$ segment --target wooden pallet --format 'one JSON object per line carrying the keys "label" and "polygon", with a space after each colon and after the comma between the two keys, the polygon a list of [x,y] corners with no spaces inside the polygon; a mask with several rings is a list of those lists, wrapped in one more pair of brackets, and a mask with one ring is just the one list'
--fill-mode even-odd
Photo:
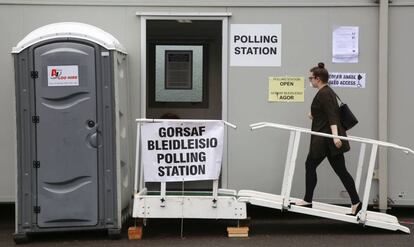
{"label": "wooden pallet", "polygon": [[249,227],[227,227],[228,237],[248,237]]}
{"label": "wooden pallet", "polygon": [[128,239],[131,240],[141,240],[142,238],[142,228],[144,227],[140,226],[137,226],[133,227],[129,227],[128,230]]}

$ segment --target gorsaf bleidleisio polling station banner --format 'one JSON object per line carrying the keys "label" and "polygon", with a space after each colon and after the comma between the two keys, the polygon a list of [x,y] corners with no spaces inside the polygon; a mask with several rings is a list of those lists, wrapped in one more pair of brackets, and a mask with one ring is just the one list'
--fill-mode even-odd
{"label": "gorsaf bleidleisio polling station banner", "polygon": [[222,121],[204,122],[166,122],[159,123],[143,123],[141,129],[141,146],[142,154],[141,165],[144,165],[144,181],[149,182],[186,181],[207,180],[213,180],[218,179],[221,167],[223,148],[223,140],[224,124]]}

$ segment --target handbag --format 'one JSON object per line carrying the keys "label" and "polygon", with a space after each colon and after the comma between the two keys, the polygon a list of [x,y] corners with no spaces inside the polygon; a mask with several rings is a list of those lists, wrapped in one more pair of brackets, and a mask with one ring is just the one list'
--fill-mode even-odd
{"label": "handbag", "polygon": [[335,94],[337,98],[341,103],[339,107],[340,119],[340,121],[345,130],[348,130],[355,126],[358,122],[357,118],[355,116],[350,109],[347,104],[342,102],[342,101],[336,93]]}

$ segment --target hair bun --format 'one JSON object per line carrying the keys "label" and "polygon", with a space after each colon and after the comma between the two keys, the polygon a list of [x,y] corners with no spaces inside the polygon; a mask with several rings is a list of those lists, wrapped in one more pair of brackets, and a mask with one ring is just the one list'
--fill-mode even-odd
{"label": "hair bun", "polygon": [[318,62],[318,67],[322,69],[326,68],[325,67],[325,64],[321,62],[319,64]]}
{"label": "hair bun", "polygon": [[318,67],[322,69],[326,67],[325,66],[323,62],[319,62],[318,65]]}

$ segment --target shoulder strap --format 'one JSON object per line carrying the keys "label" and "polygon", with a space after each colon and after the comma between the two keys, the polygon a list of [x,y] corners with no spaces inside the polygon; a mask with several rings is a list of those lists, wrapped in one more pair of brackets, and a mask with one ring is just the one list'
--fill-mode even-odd
{"label": "shoulder strap", "polygon": [[336,97],[341,103],[342,104],[343,104],[342,100],[340,98],[332,88],[331,89],[333,93],[334,93]]}

